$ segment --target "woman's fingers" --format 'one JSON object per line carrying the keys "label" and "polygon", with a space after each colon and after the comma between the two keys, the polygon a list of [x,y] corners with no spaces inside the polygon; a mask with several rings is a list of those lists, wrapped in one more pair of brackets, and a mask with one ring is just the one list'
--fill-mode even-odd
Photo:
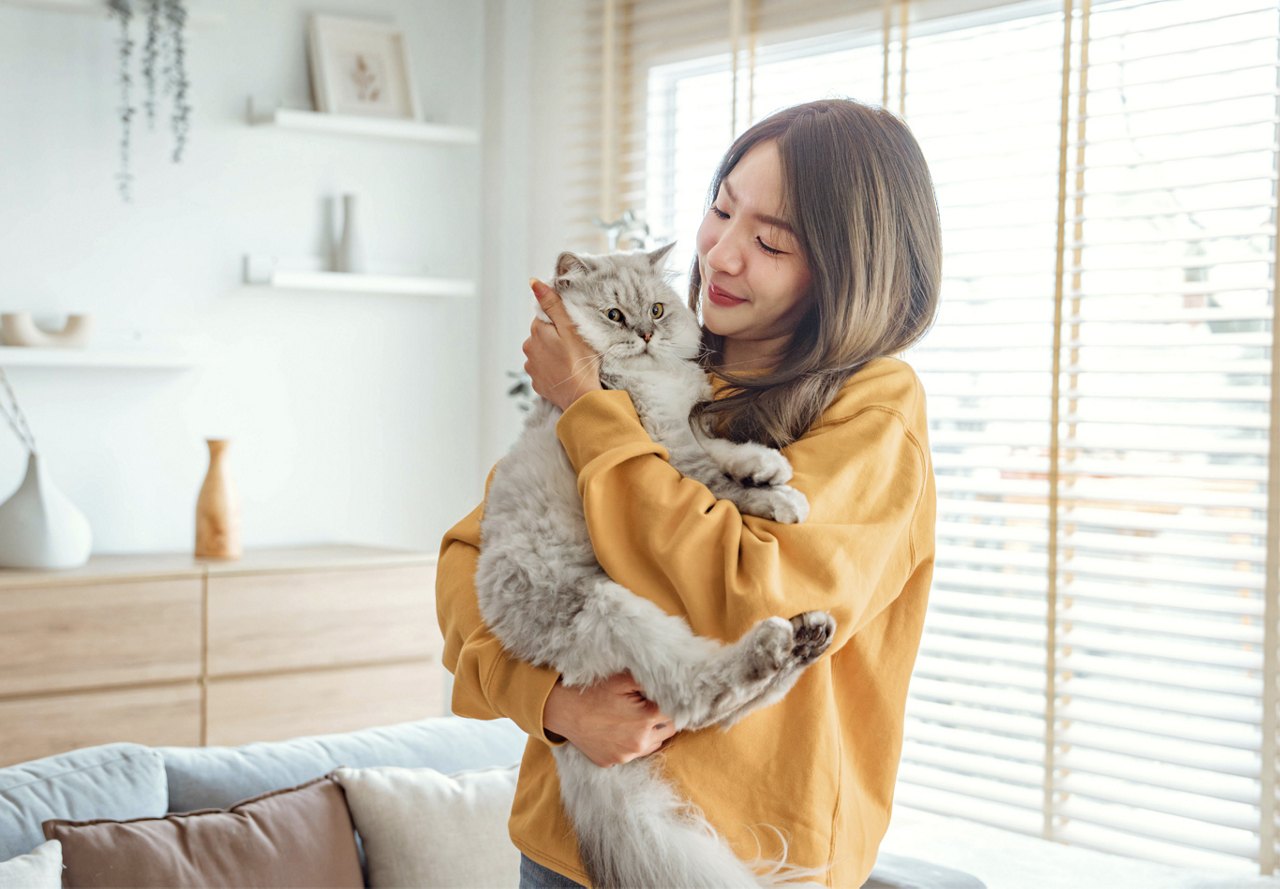
{"label": "woman's fingers", "polygon": [[567,324],[569,330],[573,328],[572,322],[569,318],[559,293],[545,283],[536,278],[530,278],[530,286],[539,305],[557,328],[564,329]]}
{"label": "woman's fingers", "polygon": [[659,712],[655,704],[646,699],[630,674],[621,673],[583,689],[568,689],[558,684],[548,698],[544,710],[544,727],[575,745],[596,764],[603,767],[621,764],[657,751],[675,734],[670,718]]}
{"label": "woman's fingers", "polygon": [[558,294],[543,282],[531,278],[531,285],[542,309],[552,321],[534,319],[531,325],[530,335],[522,347],[527,359],[523,369],[529,375],[534,391],[563,410],[584,393],[602,388],[599,379],[599,359],[596,353],[580,336]]}

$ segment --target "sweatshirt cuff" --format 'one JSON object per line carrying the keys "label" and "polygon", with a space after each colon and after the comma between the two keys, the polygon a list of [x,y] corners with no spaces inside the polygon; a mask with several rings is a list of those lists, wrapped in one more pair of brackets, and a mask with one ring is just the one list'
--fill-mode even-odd
{"label": "sweatshirt cuff", "polygon": [[504,714],[519,726],[529,736],[554,746],[565,742],[558,736],[548,737],[544,729],[543,717],[546,701],[559,680],[559,674],[552,669],[535,666],[509,656],[497,659],[485,682],[486,696],[490,701],[504,701]]}
{"label": "sweatshirt cuff", "polygon": [[624,390],[601,390],[588,393],[576,399],[563,414],[556,426],[557,435],[575,471],[580,474],[592,460],[619,446],[638,445],[641,453],[655,453],[669,460],[666,449],[652,441],[639,418],[629,393]]}

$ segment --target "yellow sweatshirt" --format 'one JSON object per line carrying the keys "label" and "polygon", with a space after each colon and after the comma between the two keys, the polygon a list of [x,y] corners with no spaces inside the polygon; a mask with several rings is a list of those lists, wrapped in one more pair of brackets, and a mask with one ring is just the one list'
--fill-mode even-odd
{"label": "yellow sweatshirt", "polygon": [[[933,568],[936,497],[928,443],[924,393],[912,368],[896,358],[872,361],[850,379],[811,430],[783,451],[795,469],[792,484],[809,498],[809,520],[793,526],[745,515],[670,466],[665,449],[649,439],[626,391],[593,392],[577,400],[561,417],[556,431],[575,470],[593,545],[601,565],[613,580],[689,621],[695,633],[731,642],[762,618],[825,609],[838,623],[834,643],[781,702],[751,714],[727,731],[713,729],[677,734],[659,754],[666,776],[697,806],[744,860],[781,855],[776,828],[788,842],[788,862],[826,869],[827,886],[859,887],[869,874],[888,823],[901,746],[906,693],[920,638]],[[529,734],[509,827],[513,842],[531,859],[587,886],[572,829],[561,806],[555,764],[542,725],[542,709],[558,675],[508,657],[480,618],[474,584],[482,505],[446,534],[441,547],[436,604],[445,640],[444,663],[454,674],[453,710],[458,715],[484,719],[508,716]]]}

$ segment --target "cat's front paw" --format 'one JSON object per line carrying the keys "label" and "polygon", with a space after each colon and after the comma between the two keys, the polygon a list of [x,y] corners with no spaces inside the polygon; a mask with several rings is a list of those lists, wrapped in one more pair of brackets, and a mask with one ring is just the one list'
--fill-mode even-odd
{"label": "cat's front paw", "polygon": [[793,642],[792,655],[799,664],[806,665],[817,659],[830,645],[835,633],[836,623],[830,615],[821,611],[811,611],[798,614],[790,620],[793,632]]}
{"label": "cat's front paw", "polygon": [[754,682],[769,679],[791,664],[794,658],[795,636],[794,624],[780,618],[774,617],[760,622],[754,629],[751,634],[747,651],[747,681]]}
{"label": "cat's front paw", "polygon": [[780,452],[763,446],[748,443],[736,447],[732,453],[727,455],[723,461],[722,468],[725,474],[744,485],[759,487],[782,485],[791,480],[793,473],[790,463]]}
{"label": "cat's front paw", "polygon": [[761,490],[761,493],[766,494],[770,514],[761,514],[781,524],[794,524],[803,522],[807,519],[809,512],[809,504],[804,494],[794,488],[784,485]]}

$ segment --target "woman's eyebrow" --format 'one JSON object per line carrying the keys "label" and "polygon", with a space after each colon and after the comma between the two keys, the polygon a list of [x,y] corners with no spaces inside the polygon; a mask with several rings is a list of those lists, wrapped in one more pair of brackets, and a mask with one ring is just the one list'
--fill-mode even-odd
{"label": "woman's eyebrow", "polygon": [[[790,223],[779,217],[767,214],[753,213],[753,218],[782,229],[794,236],[795,232]],[[727,178],[720,182],[732,202],[737,203],[737,198]]]}

